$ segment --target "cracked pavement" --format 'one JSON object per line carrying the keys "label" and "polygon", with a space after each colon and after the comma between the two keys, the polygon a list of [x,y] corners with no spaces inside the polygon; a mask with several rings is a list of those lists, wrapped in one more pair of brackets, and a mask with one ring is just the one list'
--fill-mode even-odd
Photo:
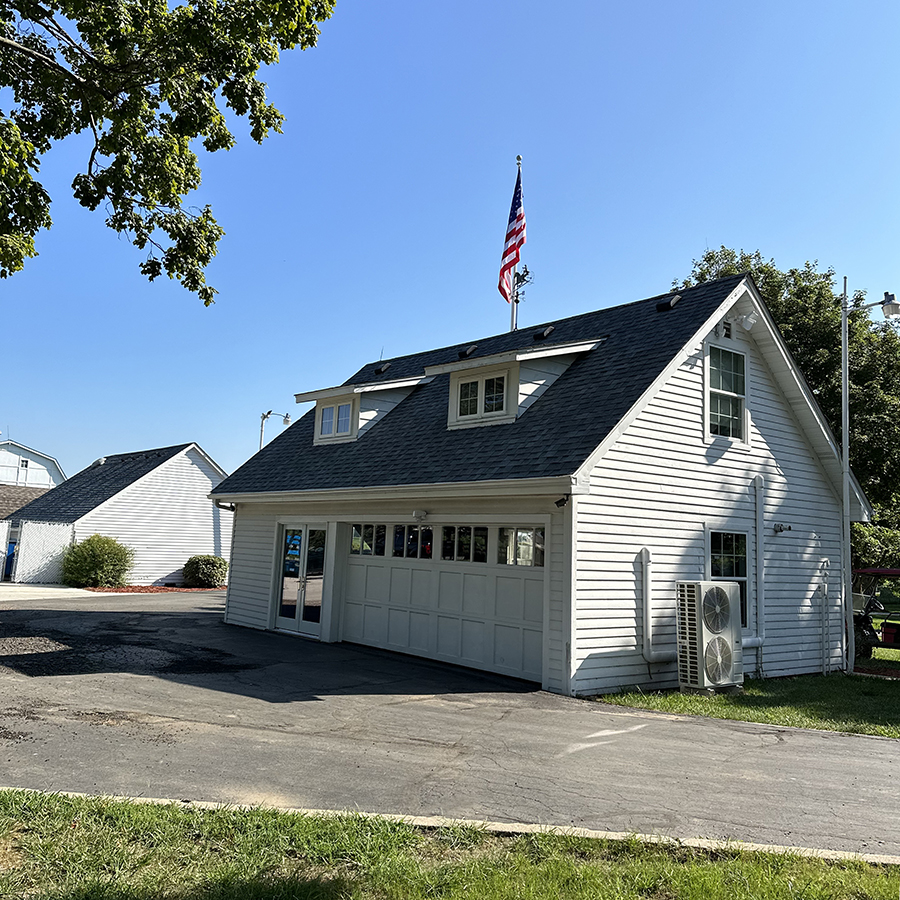
{"label": "cracked pavement", "polygon": [[222,624],[223,593],[33,595],[0,585],[0,785],[48,790],[466,818],[744,841],[900,856],[900,830],[896,826],[900,787],[900,741],[634,711],[548,694],[527,683],[353,645],[327,645]]}

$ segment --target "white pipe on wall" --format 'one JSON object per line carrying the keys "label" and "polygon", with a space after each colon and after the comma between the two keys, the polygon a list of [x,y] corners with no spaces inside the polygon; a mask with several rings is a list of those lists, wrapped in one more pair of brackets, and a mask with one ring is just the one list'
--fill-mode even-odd
{"label": "white pipe on wall", "polygon": [[642,656],[650,663],[674,662],[677,658],[677,650],[652,650],[652,568],[651,555],[649,549],[645,547],[640,552],[642,576],[643,630],[643,639]]}

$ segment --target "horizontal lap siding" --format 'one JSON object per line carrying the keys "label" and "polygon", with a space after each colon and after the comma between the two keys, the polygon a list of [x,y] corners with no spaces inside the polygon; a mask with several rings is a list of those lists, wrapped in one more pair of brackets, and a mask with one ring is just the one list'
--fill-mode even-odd
{"label": "horizontal lap siding", "polygon": [[[756,497],[752,481],[757,474],[765,478],[764,551],[766,638],[762,653],[763,673],[770,676],[821,670],[823,651],[823,585],[830,607],[830,660],[833,667],[840,663],[840,505],[797,422],[751,341],[741,335],[734,340],[734,349],[747,354],[751,435],[751,449],[728,448],[723,454],[703,440],[703,354],[700,346],[621,436],[591,473],[590,495],[577,498],[577,519],[574,638],[575,692],[588,694],[631,687],[654,688],[677,686],[675,663],[649,665],[642,656],[643,631],[641,549],[646,546],[652,554],[654,650],[675,650],[675,581],[706,578],[706,529],[748,532],[750,627],[744,637],[755,634]],[[757,669],[756,650],[744,651],[744,671]],[[793,530],[775,535],[774,523],[790,524]]]}
{"label": "horizontal lap siding", "polygon": [[276,529],[275,518],[269,511],[263,511],[251,504],[242,504],[235,516],[233,543],[225,618],[228,623],[263,629],[268,628],[275,559],[275,541]]}
{"label": "horizontal lap siding", "polygon": [[182,583],[182,568],[186,560],[193,555],[212,555],[227,558],[231,542],[232,513],[217,508],[207,495],[222,478],[200,453],[191,450],[166,462],[76,523],[75,538],[81,540],[96,533],[113,537],[135,550],[135,562],[128,581],[135,584]]}
{"label": "horizontal lap siding", "polygon": [[[440,524],[467,523],[474,516],[484,522],[489,515],[491,523],[504,524],[507,516],[521,522],[523,515],[550,515],[544,575],[547,583],[544,627],[543,684],[549,691],[566,692],[566,643],[569,637],[565,590],[569,573],[569,555],[565,546],[564,530],[565,514],[548,498],[520,497],[513,500],[437,500],[424,497],[412,500],[357,503],[351,501],[300,504],[240,503],[236,514],[226,612],[226,622],[258,628],[268,628],[279,519],[291,516],[300,521],[313,516],[327,517],[335,521],[375,523],[383,520],[402,521],[414,508],[427,508],[429,521]],[[345,550],[340,550],[335,562],[341,569],[346,563]]]}

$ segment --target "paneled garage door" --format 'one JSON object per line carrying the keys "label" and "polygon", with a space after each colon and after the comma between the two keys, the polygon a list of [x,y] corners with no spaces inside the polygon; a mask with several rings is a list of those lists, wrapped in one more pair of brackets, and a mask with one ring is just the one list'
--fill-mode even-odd
{"label": "paneled garage door", "polygon": [[369,556],[351,556],[347,564],[342,611],[342,639],[527,679],[541,681],[542,672],[544,569],[531,567]]}

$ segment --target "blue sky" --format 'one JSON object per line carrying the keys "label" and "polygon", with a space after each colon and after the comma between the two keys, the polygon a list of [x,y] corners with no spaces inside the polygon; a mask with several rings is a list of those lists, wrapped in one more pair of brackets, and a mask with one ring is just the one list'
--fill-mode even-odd
{"label": "blue sky", "polygon": [[[784,269],[815,258],[874,299],[900,289],[897,167],[900,5],[890,2],[692,2],[573,0],[556,6],[534,0],[459,0],[452,4],[404,0],[339,0],[315,50],[289,54],[266,74],[270,98],[287,116],[285,133],[256,146],[240,121],[236,149],[203,157],[204,181],[193,202],[210,202],[227,234],[207,275],[221,293],[210,309],[164,277],[150,286],[136,269],[143,255],[73,200],[68,185],[87,160],[83,140],[69,140],[46,155],[41,175],[53,198],[54,228],[37,239],[40,256],[0,287],[6,326],[0,338],[6,378],[0,432],[57,458],[70,476],[100,456],[195,440],[230,473],[257,450],[261,412],[300,414],[292,394],[341,383],[363,363],[506,331],[510,313],[495,286],[518,154],[522,154],[528,241],[522,257],[536,277],[519,312],[521,326],[664,293],[709,246],[758,249]],[[265,428],[269,440],[284,428],[274,415]]]}

